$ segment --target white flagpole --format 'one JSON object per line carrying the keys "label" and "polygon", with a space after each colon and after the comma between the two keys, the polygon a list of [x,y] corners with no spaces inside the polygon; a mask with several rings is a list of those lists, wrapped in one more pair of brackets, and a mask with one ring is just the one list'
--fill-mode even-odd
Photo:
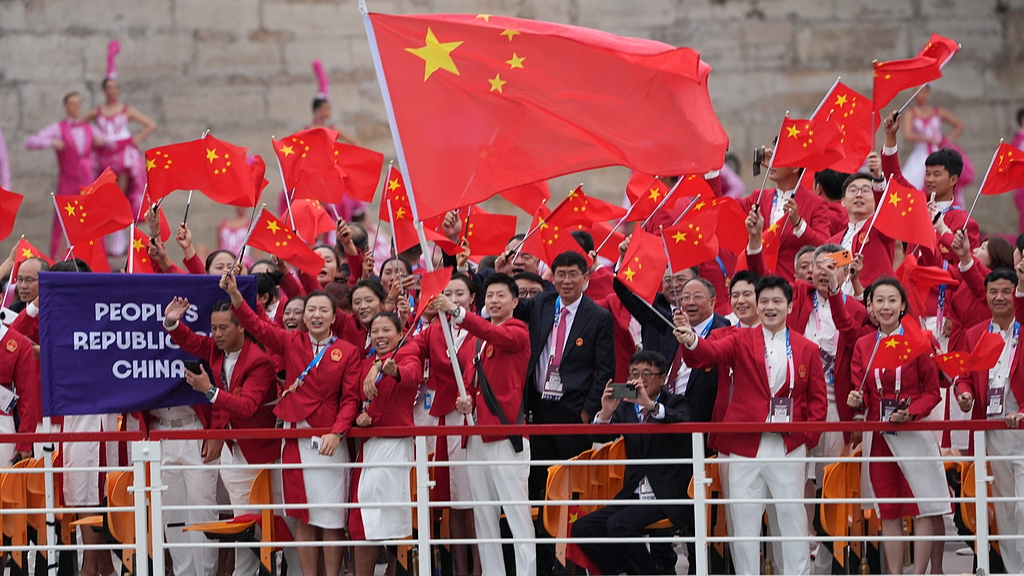
{"label": "white flagpole", "polygon": [[[359,8],[363,18],[372,57],[393,139],[400,168],[405,179],[405,186],[409,199],[412,216],[423,253],[428,256],[430,252],[426,239],[422,222],[419,217],[411,177],[405,155],[386,79],[372,22],[365,4],[365,0],[359,0]],[[448,350],[448,355],[451,362],[461,398],[467,396],[465,385],[447,315],[439,312],[438,317],[440,321]],[[426,260],[427,271],[433,271],[433,260],[429,256]],[[472,418],[466,421],[472,423]]]}
{"label": "white flagpole", "polygon": [[133,221],[129,227],[129,244],[128,259],[126,266],[127,273],[131,274],[134,273],[134,258],[135,224]]}
{"label": "white flagpole", "polygon": [[998,154],[999,149],[1003,142],[1001,138],[998,146],[993,154],[993,157],[982,181],[975,199],[968,213],[963,228],[965,231],[975,208],[981,195],[981,191],[983,190],[994,163]]}
{"label": "white flagpole", "polygon": [[[765,173],[762,185],[758,193],[758,197],[755,206],[759,209],[766,184],[771,170],[774,166],[774,163],[779,142],[782,140],[782,127],[780,124],[780,129],[778,134],[778,138],[771,157],[769,160],[769,165]],[[789,111],[787,110],[783,118],[788,118]]]}
{"label": "white flagpole", "polygon": [[65,242],[68,248],[68,253],[65,260],[70,259],[75,265],[77,273],[78,271],[77,261],[75,258],[73,250],[74,246],[71,245],[62,214],[53,193],[51,193],[51,198],[61,227]]}
{"label": "white flagpole", "polygon": [[829,95],[833,92],[838,85],[842,77],[837,77],[837,79],[817,107],[810,117],[812,120],[822,108],[825,104],[828,99]]}
{"label": "white flagpole", "polygon": [[247,232],[235,262],[241,261],[249,239],[254,229],[254,226],[259,217],[265,209],[266,204],[262,204],[257,212],[254,206],[253,213],[248,228]]}
{"label": "white flagpole", "polygon": [[865,241],[861,243],[861,246],[856,254],[859,255],[863,252],[865,245],[867,244],[869,235],[871,231],[883,205],[887,199],[889,188],[892,179],[891,177],[886,180],[886,184],[881,196],[876,206],[873,216],[867,226],[867,229],[863,233],[865,236]]}

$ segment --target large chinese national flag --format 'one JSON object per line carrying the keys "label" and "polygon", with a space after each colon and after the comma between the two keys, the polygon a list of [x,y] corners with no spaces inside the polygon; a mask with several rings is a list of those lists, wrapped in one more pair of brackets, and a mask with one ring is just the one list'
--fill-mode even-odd
{"label": "large chinese national flag", "polygon": [[701,173],[720,167],[729,141],[712,108],[706,80],[711,69],[692,48],[677,48],[657,41],[621,37],[591,29],[501,16],[440,14],[406,16],[371,14],[373,37],[395,115],[395,129],[405,151],[407,177],[417,199],[419,215],[425,219],[453,208],[473,204],[517,186],[598,167],[621,165],[649,174],[671,175]]}

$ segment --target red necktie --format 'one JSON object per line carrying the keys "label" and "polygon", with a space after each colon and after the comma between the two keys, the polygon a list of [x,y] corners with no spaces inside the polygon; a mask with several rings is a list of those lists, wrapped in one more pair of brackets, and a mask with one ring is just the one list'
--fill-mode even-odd
{"label": "red necktie", "polygon": [[556,333],[556,340],[554,344],[555,348],[554,356],[552,360],[552,366],[560,366],[566,337],[566,333],[567,317],[569,312],[566,307],[562,307]]}

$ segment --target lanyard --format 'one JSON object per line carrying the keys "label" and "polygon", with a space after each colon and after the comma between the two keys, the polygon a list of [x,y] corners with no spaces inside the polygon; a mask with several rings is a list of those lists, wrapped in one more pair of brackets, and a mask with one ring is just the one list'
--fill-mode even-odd
{"label": "lanyard", "polygon": [[[1005,379],[1008,381],[1009,373],[1009,367],[1012,366],[1013,359],[1018,342],[1019,335],[1020,323],[1014,320],[1013,327],[1013,335],[1010,344],[1011,348],[1010,355],[1010,362],[1008,362],[1008,371]],[[989,332],[996,332],[994,323],[990,321]],[[991,388],[995,379],[990,377],[989,383]],[[996,378],[1001,378],[997,373]]]}
{"label": "lanyard", "polygon": [[[789,329],[786,327],[786,351],[790,384],[787,396],[791,397],[795,386],[795,374],[793,356],[791,345]],[[771,392],[772,370],[770,359],[768,352],[768,347],[766,344],[765,349],[765,360],[769,389],[770,394]]]}
{"label": "lanyard", "polygon": [[323,348],[318,352],[307,366],[302,372],[298,378],[298,381],[302,381],[314,367],[318,365],[328,348],[336,341],[337,337],[335,336],[331,336],[327,343],[323,345]]}
{"label": "lanyard", "polygon": [[[942,329],[942,320],[944,316],[944,307],[946,298],[947,284],[940,284],[938,287],[936,316],[936,331],[941,333]],[[942,266],[943,271],[948,270],[949,265],[948,261],[944,260],[943,259]]]}
{"label": "lanyard", "polygon": [[720,256],[716,256],[715,260],[723,276],[725,285],[728,289],[731,283],[731,279],[729,275],[722,259]]}
{"label": "lanyard", "polygon": [[564,342],[561,343],[557,341],[557,335],[559,323],[561,318],[560,313],[562,308],[561,297],[556,297],[554,309],[554,316],[549,345],[549,364],[551,364],[555,357],[557,347],[561,344],[564,348]]}
{"label": "lanyard", "polygon": [[[634,408],[637,418],[638,422],[643,423],[644,419],[642,417],[642,407],[638,404],[633,404]],[[653,400],[656,404],[660,399],[660,392],[659,396]],[[648,418],[650,417],[650,413],[648,413]]]}

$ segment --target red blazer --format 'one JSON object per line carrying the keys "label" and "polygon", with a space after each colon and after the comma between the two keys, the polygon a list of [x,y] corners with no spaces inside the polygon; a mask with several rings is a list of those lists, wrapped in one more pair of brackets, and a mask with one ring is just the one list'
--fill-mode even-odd
{"label": "red blazer", "polygon": [[[390,426],[414,426],[413,409],[419,385],[422,381],[423,368],[419,358],[401,349],[394,356],[399,372],[399,380],[384,374],[376,384],[378,395],[367,405],[366,412],[371,417],[371,426],[379,427]],[[360,377],[355,385],[358,389],[358,406],[366,405],[366,396],[363,389],[363,384],[376,358],[362,359]],[[354,398],[356,394],[348,394],[348,398]]]}
{"label": "red blazer", "polygon": [[[928,416],[940,400],[938,368],[928,353],[919,355],[901,366],[901,389],[899,399],[911,398],[911,402],[908,411],[914,417],[918,419]],[[867,369],[869,360],[879,334],[875,331],[860,337],[855,346],[851,366],[851,376],[854,388],[859,387]],[[867,421],[880,421],[880,401],[873,373],[868,375],[862,390]],[[880,379],[884,398],[895,398],[896,370],[880,370]]]}
{"label": "red blazer", "polygon": [[991,318],[991,311],[987,304],[985,288],[985,278],[990,271],[974,257],[971,268],[961,273],[962,283],[956,290],[949,302],[948,312],[947,316],[952,323],[952,329],[949,342],[949,351],[971,351],[973,347],[966,344],[967,331],[980,322],[988,322]]}
{"label": "red blazer", "polygon": [[[695,350],[682,349],[685,362],[696,369],[714,364],[731,365],[733,370],[733,394],[722,418],[722,422],[764,423],[767,419],[771,399],[764,356],[765,352],[762,327],[748,329],[738,328],[717,339],[699,339]],[[787,368],[786,382],[775,396],[779,397],[789,395],[793,398],[793,421],[825,422],[827,414],[826,390],[818,347],[790,329],[790,339],[796,371],[795,386],[790,395],[790,375]],[[719,434],[716,445],[720,452],[748,457],[756,456],[760,441],[760,433]],[[795,432],[782,435],[788,452],[803,444],[812,449],[817,443],[820,432]]]}
{"label": "red blazer", "polygon": [[[306,420],[311,427],[329,427],[333,433],[342,434],[350,427],[356,415],[355,409],[350,405],[348,410],[342,410],[343,390],[353,390],[359,383],[361,354],[350,344],[338,338],[328,349],[317,366],[311,369],[304,380],[303,384],[290,393],[284,393],[274,409],[274,414],[285,421],[294,423]],[[283,357],[286,371],[286,385],[291,386],[314,358],[308,332],[299,331],[290,332],[259,319],[251,308],[244,302],[234,310],[242,326],[269,350]]]}
{"label": "red blazer", "polygon": [[849,217],[846,210],[839,201],[834,201],[823,198],[828,212],[828,228],[830,236],[840,235],[846,231],[849,223]]}
{"label": "red blazer", "polygon": [[[787,222],[782,232],[782,238],[776,270],[777,275],[791,281],[795,278],[794,261],[796,254],[804,245],[820,245],[828,238],[829,222],[828,209],[823,199],[801,186],[796,191],[795,198],[800,215],[808,225],[801,237],[795,237],[792,225]],[[765,220],[765,229],[770,226],[771,207],[775,189],[765,189],[760,207],[760,211]],[[759,191],[755,190],[747,197],[738,201],[747,213],[757,200]]]}
{"label": "red blazer", "polygon": [[[895,240],[887,236],[876,228],[872,227],[866,236],[862,230],[854,237],[852,245],[852,252],[855,256],[863,245],[863,255],[864,267],[861,273],[861,283],[865,288],[880,277],[894,277],[893,265]],[[847,230],[845,226],[841,231],[828,239],[826,243],[841,244]],[[870,224],[864,224],[865,228]]]}
{"label": "red blazer", "polygon": [[[459,395],[455,374],[447,352],[447,348],[442,327],[438,322],[429,325],[416,336],[406,342],[403,351],[418,358],[420,362],[429,367],[428,376],[425,383],[427,388],[435,392],[429,413],[436,417],[442,417],[455,409],[455,402]],[[457,353],[460,369],[464,369],[472,363],[475,338],[469,333]],[[464,381],[468,393],[469,382]]]}
{"label": "red blazer", "polygon": [[[0,340],[0,385],[11,388],[19,397],[15,410],[19,418],[18,433],[35,433],[37,424],[42,420],[39,362],[34,358],[31,341],[24,335],[9,327]],[[32,452],[32,443],[16,443],[16,451]]]}
{"label": "red blazer", "polygon": [[27,338],[33,343],[39,344],[39,325],[38,316],[29,316],[26,310],[22,310],[16,317],[9,327]]}
{"label": "red blazer", "polygon": [[[530,338],[528,326],[522,321],[512,318],[497,326],[474,314],[467,314],[461,326],[487,345],[480,350],[480,362],[492,390],[508,422],[515,425],[523,407],[526,373],[530,357]],[[479,425],[501,425],[499,418],[492,413],[477,386],[475,364],[466,365],[464,378],[467,383],[473,383],[473,398],[477,414]],[[484,435],[481,440],[488,442],[503,440],[508,436]]]}
{"label": "red blazer", "polygon": [[[230,394],[226,389],[222,377],[225,354],[217,348],[212,337],[197,335],[181,322],[170,333],[172,339],[186,351],[209,364],[211,382],[219,391],[211,411],[211,429],[236,428],[275,428],[276,418],[271,407],[267,405],[277,398],[276,374],[270,356],[253,341],[246,339],[232,372]],[[261,464],[275,461],[281,456],[281,442],[273,439],[238,439],[238,444],[248,462]]]}
{"label": "red blazer", "polygon": [[372,346],[368,343],[367,330],[354,314],[338,309],[336,311],[336,319],[332,327],[332,332],[340,338],[353,346],[356,350],[360,351],[363,357],[367,357],[370,353]]}
{"label": "red blazer", "polygon": [[616,365],[614,377],[616,382],[624,382],[628,380],[629,362],[632,355],[636,353],[637,349],[632,336],[629,331],[629,324],[632,316],[614,292],[601,299],[594,299],[596,304],[608,310],[612,314]]}
{"label": "red blazer", "polygon": [[613,287],[612,283],[614,276],[607,268],[602,266],[590,274],[586,295],[597,301],[602,299],[614,293]]}
{"label": "red blazer", "polygon": [[[874,334],[877,330],[869,321],[865,307],[861,302],[853,298],[847,298],[845,305],[847,316],[852,320],[850,328],[840,332],[840,339],[835,361],[835,381],[834,386],[837,409],[841,421],[851,421],[855,414],[845,401],[855,385],[859,385],[859,380],[854,384],[850,373],[854,349],[857,341],[865,334],[870,333]],[[849,433],[844,433],[844,437],[849,441]]]}
{"label": "red blazer", "polygon": [[[988,370],[965,372],[957,381],[955,387],[957,397],[964,392],[970,392],[975,399],[972,411],[972,420],[987,420],[986,413],[987,393],[989,382]],[[1011,367],[1009,387],[1019,405],[1024,406],[1024,380],[1018,367],[1021,361],[1020,351],[1021,347],[1019,346],[1011,362]],[[989,319],[975,325],[967,330],[964,343],[966,351],[973,350],[978,341],[983,334],[989,331]]]}

